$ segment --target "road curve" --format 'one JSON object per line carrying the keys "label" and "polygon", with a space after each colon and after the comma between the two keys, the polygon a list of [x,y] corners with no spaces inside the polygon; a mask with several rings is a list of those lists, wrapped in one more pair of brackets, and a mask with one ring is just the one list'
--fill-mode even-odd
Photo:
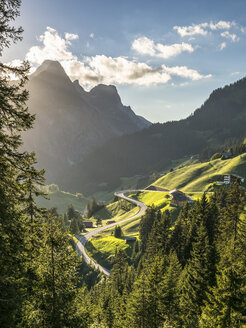
{"label": "road curve", "polygon": [[115,196],[130,202],[135,205],[139,207],[140,209],[138,213],[126,219],[107,225],[96,229],[90,232],[83,236],[78,234],[74,237],[76,237],[78,241],[76,247],[77,253],[78,251],[79,256],[82,254],[84,258],[86,263],[92,265],[101,272],[105,274],[106,276],[110,275],[111,272],[90,258],[86,252],[85,246],[88,239],[94,236],[100,232],[133,219],[141,216],[145,213],[147,208],[146,204],[140,201],[127,197],[125,194],[138,192],[144,190],[125,190],[123,191],[119,191],[114,193]]}

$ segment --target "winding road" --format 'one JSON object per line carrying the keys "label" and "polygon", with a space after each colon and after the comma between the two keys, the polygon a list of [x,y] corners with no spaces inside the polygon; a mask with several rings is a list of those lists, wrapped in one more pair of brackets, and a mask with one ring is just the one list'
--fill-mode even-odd
{"label": "winding road", "polygon": [[127,197],[125,194],[133,193],[143,191],[147,191],[145,190],[125,190],[123,191],[115,192],[114,195],[119,198],[123,199],[139,207],[140,209],[138,213],[126,219],[107,225],[96,229],[82,236],[82,235],[77,234],[76,237],[78,241],[76,247],[76,249],[79,255],[83,255],[84,258],[86,263],[92,265],[101,272],[105,274],[106,276],[110,275],[110,271],[94,261],[94,260],[90,258],[86,252],[85,246],[88,239],[96,235],[100,232],[133,219],[141,216],[145,213],[147,208],[146,204],[140,201]]}

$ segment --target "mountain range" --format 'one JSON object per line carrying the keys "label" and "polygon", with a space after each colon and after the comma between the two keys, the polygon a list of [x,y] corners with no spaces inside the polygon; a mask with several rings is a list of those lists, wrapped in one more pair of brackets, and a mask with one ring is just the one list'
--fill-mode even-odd
{"label": "mountain range", "polygon": [[23,135],[25,149],[36,152],[39,168],[46,168],[46,177],[49,182],[59,182],[60,176],[67,172],[75,165],[81,163],[90,152],[97,149],[110,139],[135,132],[150,126],[152,124],[142,117],[136,115],[130,107],[122,104],[120,97],[115,86],[109,85],[98,85],[88,92],[83,89],[77,80],[72,82],[65,72],[60,63],[56,61],[45,60],[30,77],[27,86],[29,93],[29,97],[28,106],[31,113],[36,115],[36,119],[34,124],[34,128]]}
{"label": "mountain range", "polygon": [[172,161],[183,157],[201,153],[208,147],[215,148],[233,138],[239,139],[246,136],[246,78],[240,80],[235,83],[213,91],[204,104],[188,117],[179,121],[152,124],[143,118],[136,115],[131,108],[123,105],[115,86],[98,85],[88,92],[81,87],[78,81],[72,82],[65,72],[59,62],[47,60],[31,75],[27,87],[31,96],[28,103],[30,112],[36,114],[36,120],[33,129],[24,134],[24,144],[27,150],[35,150],[40,168],[45,168],[48,183],[55,183],[65,190],[82,193],[89,195],[99,190],[109,191],[120,186],[120,177],[130,177],[136,175],[147,175],[154,171],[162,171],[169,167]]}
{"label": "mountain range", "polygon": [[130,135],[112,139],[106,144],[95,152],[91,153],[83,162],[75,167],[64,179],[60,180],[60,185],[69,190],[79,190],[85,193],[92,193],[99,189],[99,187],[103,190],[111,190],[120,186],[120,177],[131,177],[135,175],[144,175],[149,174],[154,171],[164,171],[175,160],[180,159],[186,156],[197,155],[204,153],[207,148],[213,153],[224,144],[230,144],[233,138],[239,142],[246,136],[246,77],[234,83],[215,90],[211,94],[201,107],[196,110],[188,118],[177,121],[154,124],[148,128]]}

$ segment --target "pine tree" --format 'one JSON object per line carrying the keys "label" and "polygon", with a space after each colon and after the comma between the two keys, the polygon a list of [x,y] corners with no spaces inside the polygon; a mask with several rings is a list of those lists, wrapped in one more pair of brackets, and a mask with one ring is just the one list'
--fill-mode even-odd
{"label": "pine tree", "polygon": [[161,317],[164,322],[170,322],[174,324],[180,324],[179,298],[178,300],[179,293],[178,284],[182,270],[182,268],[177,257],[176,253],[171,253],[168,258],[168,265],[165,271],[161,282],[159,288],[159,309]]}
{"label": "pine tree", "polygon": [[157,211],[153,226],[148,239],[146,252],[149,260],[153,259],[155,255],[160,254],[165,255],[163,254],[167,254],[168,250],[169,239],[170,233],[171,222],[169,213],[164,213],[161,215],[160,211]]}
{"label": "pine tree", "polygon": [[77,235],[80,231],[78,224],[78,222],[76,218],[74,218],[71,220],[70,227],[70,232],[75,235],[76,233]]}
{"label": "pine tree", "polygon": [[124,251],[121,250],[117,251],[116,249],[116,251],[113,268],[112,269],[111,278],[110,276],[112,283],[112,288],[118,293],[122,295],[125,287],[125,283],[128,271],[127,264],[127,260]]}
{"label": "pine tree", "polygon": [[127,304],[127,325],[128,327],[137,328],[148,328],[149,318],[149,313],[147,304],[146,285],[146,279],[144,275],[142,275],[134,284],[134,288],[132,294],[131,294]]}
{"label": "pine tree", "polygon": [[117,238],[121,238],[123,234],[122,230],[120,226],[116,226],[114,230],[114,237]]}
{"label": "pine tree", "polygon": [[67,209],[67,214],[66,212],[68,219],[69,220],[71,221],[73,218],[76,218],[76,212],[73,205],[71,205],[73,204],[69,205]]}
{"label": "pine tree", "polygon": [[33,327],[73,327],[77,319],[74,315],[75,311],[75,304],[77,279],[76,275],[78,268],[79,259],[69,243],[69,238],[67,234],[62,232],[60,222],[57,218],[49,216],[43,226],[43,236],[39,255],[36,261],[37,270],[36,271],[37,276],[32,297],[26,301],[23,324]]}
{"label": "pine tree", "polygon": [[193,249],[191,253],[191,258],[188,263],[183,273],[183,275],[180,281],[180,306],[182,313],[182,318],[184,323],[184,327],[197,327],[200,314],[206,298],[206,293],[208,290],[209,283],[211,282],[211,271],[210,254],[211,250],[209,244],[206,228],[202,225],[198,229],[196,240],[192,245]]}
{"label": "pine tree", "polygon": [[141,244],[140,243],[141,249],[141,250],[143,253],[146,249],[147,245],[148,237],[150,233],[155,220],[156,214],[156,209],[153,207],[148,207],[146,212],[144,216],[142,217],[140,222],[139,233]]}
{"label": "pine tree", "polygon": [[228,192],[226,209],[222,214],[220,226],[221,236],[218,246],[220,254],[220,261],[217,267],[216,284],[213,288],[210,288],[208,295],[208,300],[205,305],[201,318],[201,327],[215,326],[228,328],[233,327],[238,328],[243,326],[246,322],[246,262],[245,247],[246,249],[246,219],[244,207],[245,205],[245,191],[233,186]]}
{"label": "pine tree", "polygon": [[[25,248],[26,244],[26,230],[25,223],[28,206],[23,195],[25,192],[25,186],[24,181],[28,180],[30,169],[35,163],[34,155],[25,152],[21,152],[20,149],[22,142],[20,134],[32,127],[34,117],[28,111],[25,104],[28,98],[28,93],[24,88],[29,67],[27,63],[23,63],[20,67],[9,66],[0,62],[0,245],[0,265],[1,269],[0,286],[0,327],[11,327],[16,326],[20,315],[24,289],[23,284],[23,280],[28,252]],[[0,57],[5,47],[9,47],[11,43],[21,40],[22,28],[11,27],[10,24],[19,14],[20,0],[5,0],[0,2]],[[39,179],[36,175],[37,171],[33,170],[32,187]],[[10,79],[13,75],[18,79],[14,84]]]}

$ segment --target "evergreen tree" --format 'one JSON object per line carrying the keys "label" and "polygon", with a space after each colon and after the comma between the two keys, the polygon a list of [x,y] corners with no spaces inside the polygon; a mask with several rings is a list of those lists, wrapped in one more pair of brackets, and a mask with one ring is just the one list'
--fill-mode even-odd
{"label": "evergreen tree", "polygon": [[125,283],[128,271],[127,264],[127,260],[124,251],[121,250],[117,251],[116,249],[116,251],[113,268],[112,269],[111,278],[113,289],[118,293],[122,295],[125,287]]}
{"label": "evergreen tree", "polygon": [[75,316],[75,303],[77,279],[76,275],[78,268],[78,258],[76,254],[69,243],[69,239],[67,234],[62,232],[58,218],[49,216],[43,226],[43,237],[39,255],[36,260],[37,270],[37,276],[32,297],[26,303],[23,324],[33,327],[74,327],[77,318]]}
{"label": "evergreen tree", "polygon": [[[21,307],[24,297],[25,290],[24,285],[24,274],[30,253],[26,247],[26,231],[28,228],[25,224],[29,219],[33,217],[35,209],[33,200],[34,184],[40,182],[40,175],[33,167],[35,160],[33,155],[19,150],[22,144],[21,133],[31,128],[35,117],[28,112],[25,103],[28,98],[28,93],[24,88],[27,77],[29,66],[25,63],[18,67],[10,66],[0,62],[0,176],[0,265],[1,269],[0,286],[0,327],[10,327],[17,326],[20,317]],[[22,28],[17,28],[9,24],[19,15],[20,0],[5,0],[0,2],[0,57],[5,47],[9,47],[11,43],[21,40]],[[13,75],[17,79],[14,84],[10,79]],[[28,186],[30,187],[27,193]]]}
{"label": "evergreen tree", "polygon": [[148,239],[146,252],[149,260],[153,259],[155,255],[160,254],[164,255],[168,252],[168,248],[170,232],[171,222],[169,213],[166,213],[166,212],[161,215],[160,211],[157,211],[153,226],[152,227],[151,232]]}
{"label": "evergreen tree", "polygon": [[70,221],[75,218],[77,217],[77,215],[73,205],[71,205],[73,204],[69,205],[67,209],[67,214],[66,212],[68,219],[69,221],[70,219]]}
{"label": "evergreen tree", "polygon": [[78,224],[78,222],[76,218],[73,218],[71,221],[70,226],[70,230],[72,234],[78,234],[80,231]]}
{"label": "evergreen tree", "polygon": [[193,249],[191,253],[191,258],[188,263],[183,273],[183,275],[180,281],[180,288],[181,292],[180,299],[180,305],[182,313],[182,318],[184,323],[184,327],[197,327],[200,314],[201,314],[201,309],[204,304],[206,297],[206,293],[208,290],[209,283],[211,283],[211,272],[210,253],[211,249],[210,248],[207,234],[206,229],[202,224],[198,229],[196,240],[192,245]]}
{"label": "evergreen tree", "polygon": [[134,286],[132,294],[131,294],[127,304],[127,327],[138,328],[148,328],[149,318],[149,313],[147,304],[146,285],[146,279],[144,275],[142,275],[134,284]]}
{"label": "evergreen tree", "polygon": [[244,213],[245,199],[245,191],[239,189],[238,186],[233,186],[228,192],[226,209],[223,213],[220,225],[221,237],[218,246],[220,254],[220,261],[217,267],[216,281],[216,285],[208,291],[208,298],[201,317],[201,327],[207,327],[212,325],[226,328],[233,327],[238,328],[246,324],[246,273],[246,257],[245,253],[246,243],[246,217]]}
{"label": "evergreen tree", "polygon": [[97,217],[96,222],[97,228],[100,224],[102,227],[102,219],[99,217]]}
{"label": "evergreen tree", "polygon": [[114,237],[117,238],[121,238],[123,234],[123,233],[120,226],[116,226],[114,230]]}
{"label": "evergreen tree", "polygon": [[160,284],[158,292],[160,296],[159,297],[159,309],[162,320],[167,323],[180,324],[179,296],[179,281],[182,270],[182,266],[181,266],[177,257],[176,253],[171,253],[168,258],[168,265],[164,273],[164,275]]}
{"label": "evergreen tree", "polygon": [[144,216],[141,218],[139,230],[139,235],[141,243],[141,250],[143,253],[146,249],[147,245],[148,237],[150,233],[156,217],[156,209],[153,207],[148,207],[146,212]]}

